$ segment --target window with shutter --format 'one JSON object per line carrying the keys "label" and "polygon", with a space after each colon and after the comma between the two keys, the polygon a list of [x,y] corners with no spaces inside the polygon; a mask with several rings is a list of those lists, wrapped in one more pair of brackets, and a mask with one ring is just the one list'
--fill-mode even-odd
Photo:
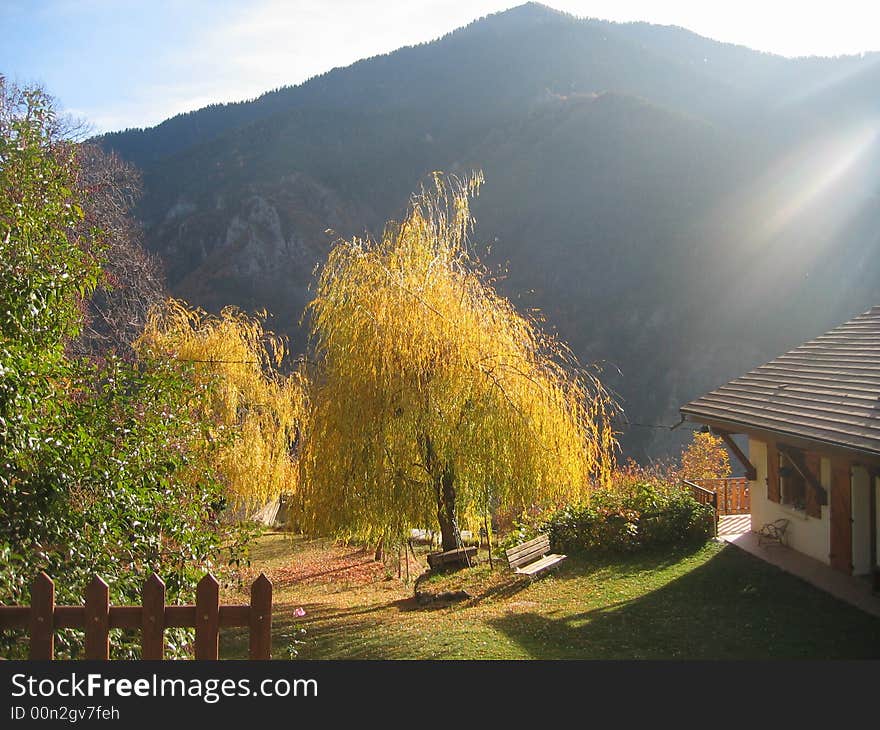
{"label": "window with shutter", "polygon": [[791,448],[781,454],[779,474],[780,478],[780,489],[781,503],[802,511],[806,510],[807,488],[806,481],[802,469],[803,460],[802,454]]}

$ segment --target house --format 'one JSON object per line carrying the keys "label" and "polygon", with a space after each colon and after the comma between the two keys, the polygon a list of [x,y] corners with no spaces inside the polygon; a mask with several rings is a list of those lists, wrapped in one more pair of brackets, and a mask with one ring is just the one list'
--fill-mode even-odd
{"label": "house", "polygon": [[[758,532],[762,526],[783,517],[789,520],[786,537],[790,547],[845,573],[877,575],[878,558],[880,493],[880,305],[679,408],[684,419],[705,425],[722,437],[744,466],[751,485],[751,529]],[[748,451],[744,454],[730,436],[742,433],[748,440]]]}

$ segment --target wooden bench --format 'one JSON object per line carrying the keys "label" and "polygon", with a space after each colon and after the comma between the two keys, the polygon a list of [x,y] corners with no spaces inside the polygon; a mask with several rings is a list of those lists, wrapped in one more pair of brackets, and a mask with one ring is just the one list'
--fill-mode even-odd
{"label": "wooden bench", "polygon": [[519,574],[526,575],[532,579],[558,565],[566,559],[567,555],[548,554],[550,549],[549,536],[545,533],[533,539],[517,545],[507,550],[506,555],[509,567]]}
{"label": "wooden bench", "polygon": [[431,553],[427,555],[428,565],[433,569],[452,564],[471,565],[477,557],[477,546],[471,546],[438,553]]}

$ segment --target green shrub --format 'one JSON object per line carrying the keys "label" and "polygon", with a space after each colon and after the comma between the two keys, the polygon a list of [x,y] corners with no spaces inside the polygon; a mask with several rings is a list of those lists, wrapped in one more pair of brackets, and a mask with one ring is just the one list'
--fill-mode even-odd
{"label": "green shrub", "polygon": [[502,556],[505,551],[521,543],[532,539],[537,536],[540,531],[540,524],[529,522],[514,521],[511,529],[505,533],[501,539],[493,546],[493,553]]}
{"label": "green shrub", "polygon": [[[206,570],[229,572],[244,559],[249,530],[223,524],[218,518],[225,491],[214,465],[214,453],[224,442],[192,406],[207,392],[188,375],[192,366],[165,357],[133,361],[109,351],[99,357],[79,357],[70,346],[84,329],[83,310],[101,275],[105,252],[103,233],[91,225],[83,206],[90,207],[82,189],[72,143],[61,139],[51,100],[37,89],[8,89],[0,75],[0,472],[0,605],[29,605],[31,580],[43,569],[56,581],[56,603],[76,605],[94,573],[107,580],[113,605],[140,604],[142,582],[155,570],[165,581],[167,604],[192,602],[197,581]],[[83,649],[83,633],[61,630],[55,637],[56,658],[79,658]],[[0,631],[0,657],[27,657],[28,645],[24,631]],[[114,659],[139,657],[139,636],[128,631],[111,642]],[[170,629],[166,635],[167,657],[185,656],[192,630]]]}
{"label": "green shrub", "polygon": [[708,539],[713,533],[713,513],[711,508],[696,502],[688,491],[675,486],[641,483],[624,490],[599,490],[593,493],[589,502],[565,506],[550,516],[541,529],[548,531],[553,550],[569,553],[590,551],[630,552],[656,546],[679,545]]}

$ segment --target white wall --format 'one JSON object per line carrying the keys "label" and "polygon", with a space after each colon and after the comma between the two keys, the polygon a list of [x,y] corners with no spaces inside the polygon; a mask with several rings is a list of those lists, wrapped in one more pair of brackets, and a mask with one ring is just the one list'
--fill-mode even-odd
{"label": "white wall", "polygon": [[[756,468],[756,480],[750,483],[751,519],[751,529],[756,532],[765,524],[784,517],[789,520],[787,535],[789,546],[829,565],[830,539],[830,513],[828,504],[821,507],[821,518],[809,517],[803,512],[786,505],[767,500],[767,445],[759,440],[749,439],[749,460]],[[830,492],[830,460],[823,457],[821,461],[820,480],[823,486]]]}
{"label": "white wall", "polygon": [[861,467],[854,467],[852,471],[852,511],[853,575],[861,575],[869,573],[871,568],[870,541],[870,496],[871,480],[867,471]]}

